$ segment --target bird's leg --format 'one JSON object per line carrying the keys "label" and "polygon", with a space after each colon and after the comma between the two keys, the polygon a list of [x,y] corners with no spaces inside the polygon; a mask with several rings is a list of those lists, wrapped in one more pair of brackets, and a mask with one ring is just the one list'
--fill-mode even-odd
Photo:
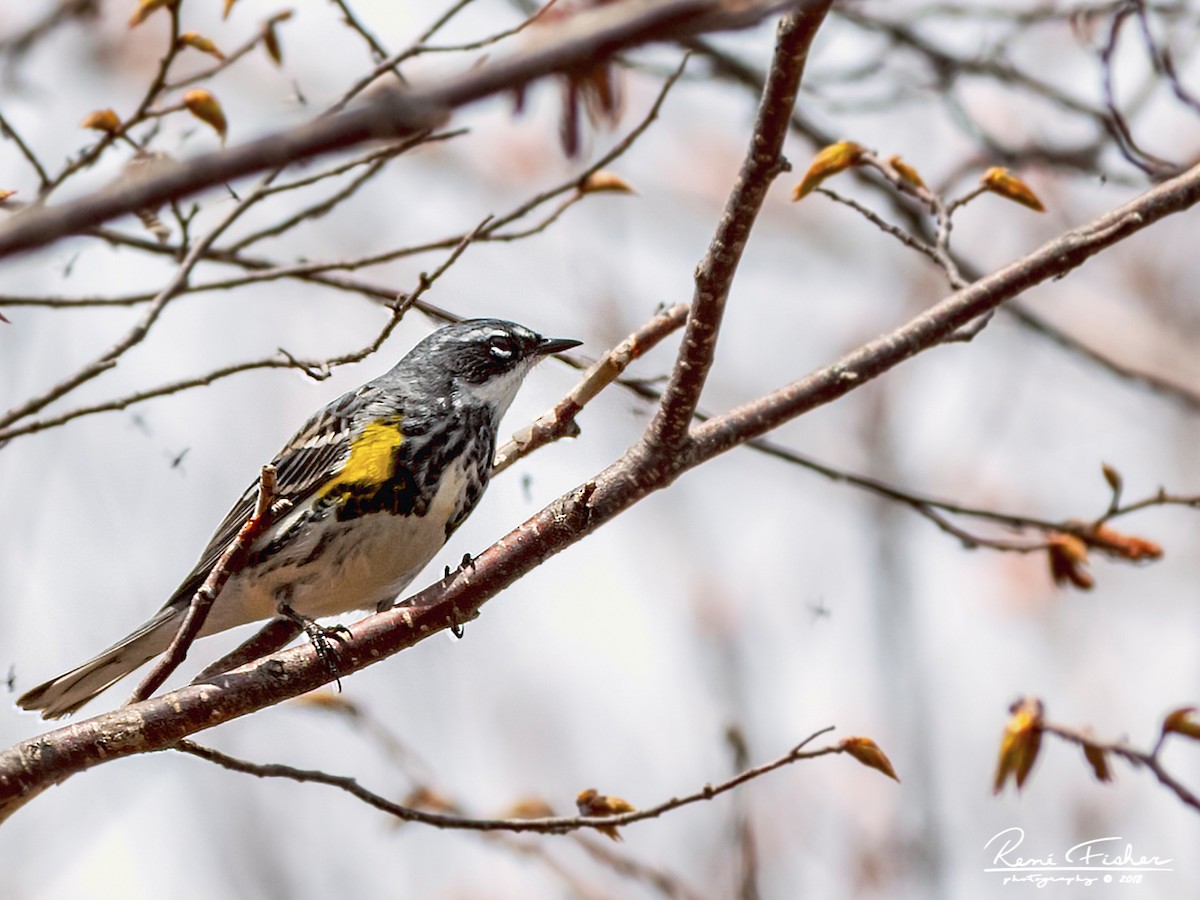
{"label": "bird's leg", "polygon": [[[452,573],[449,566],[445,566],[444,579],[449,580],[453,575],[457,575],[469,568],[473,571],[475,567],[475,560],[469,552],[464,554],[457,569]],[[465,626],[461,623],[454,623],[450,625],[451,634],[457,639],[462,639],[465,633]]]}
{"label": "bird's leg", "polygon": [[331,626],[323,626],[311,618],[298,613],[290,605],[291,593],[290,586],[278,590],[276,597],[276,610],[279,616],[292,622],[306,633],[318,656],[324,664],[337,685],[339,692],[341,688],[335,650],[331,641],[342,643],[351,633],[347,627],[339,623]]}

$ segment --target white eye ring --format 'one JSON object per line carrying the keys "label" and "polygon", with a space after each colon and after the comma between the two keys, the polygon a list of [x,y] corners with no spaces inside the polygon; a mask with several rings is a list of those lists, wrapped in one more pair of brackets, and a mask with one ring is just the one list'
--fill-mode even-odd
{"label": "white eye ring", "polygon": [[508,359],[512,357],[513,353],[511,349],[498,345],[492,345],[490,348],[490,353],[494,356],[501,359]]}

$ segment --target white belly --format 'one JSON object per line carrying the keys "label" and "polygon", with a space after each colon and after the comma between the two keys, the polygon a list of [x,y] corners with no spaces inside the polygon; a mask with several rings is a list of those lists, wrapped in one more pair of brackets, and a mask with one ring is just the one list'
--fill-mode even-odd
{"label": "white belly", "polygon": [[212,634],[243,624],[274,617],[281,597],[299,614],[312,618],[338,615],[355,610],[368,610],[395,599],[446,542],[445,526],[463,493],[465,478],[461,465],[454,464],[444,472],[436,494],[425,516],[404,516],[379,513],[346,522],[329,522],[298,538],[286,551],[289,560],[299,561],[315,553],[318,557],[308,565],[280,564],[266,572],[259,572],[253,582],[240,573],[231,577],[213,605],[201,634]]}

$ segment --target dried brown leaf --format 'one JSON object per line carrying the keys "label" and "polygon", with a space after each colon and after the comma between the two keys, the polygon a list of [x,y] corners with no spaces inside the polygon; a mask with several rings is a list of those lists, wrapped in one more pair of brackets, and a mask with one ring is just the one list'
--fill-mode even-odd
{"label": "dried brown leaf", "polygon": [[1090,765],[1097,780],[1103,783],[1112,782],[1113,776],[1107,758],[1107,752],[1102,748],[1090,743],[1085,743],[1082,748],[1086,760]]}
{"label": "dried brown leaf", "polygon": [[858,164],[866,149],[853,141],[840,141],[824,148],[817,154],[800,183],[794,187],[792,197],[793,201],[799,201],[809,194],[826,179]]}
{"label": "dried brown leaf", "polygon": [[501,818],[526,819],[547,818],[555,815],[554,811],[550,804],[538,797],[529,797],[518,800],[513,804],[502,814]]}
{"label": "dried brown leaf", "polygon": [[1087,568],[1088,552],[1086,543],[1076,535],[1065,533],[1054,533],[1049,536],[1047,551],[1050,573],[1055,584],[1061,586],[1069,583],[1082,590],[1090,590],[1094,585],[1094,580]]}
{"label": "dried brown leaf", "polygon": [[1106,463],[1102,463],[1102,472],[1104,477],[1114,494],[1118,494],[1122,491],[1123,485],[1123,479],[1120,473],[1112,466]]}
{"label": "dried brown leaf", "polygon": [[1041,201],[1027,184],[1009,172],[1006,168],[997,166],[986,170],[979,183],[989,191],[1017,203],[1039,212],[1044,212],[1045,208]]}
{"label": "dried brown leaf", "polygon": [[1165,717],[1162,726],[1162,734],[1178,734],[1194,740],[1200,740],[1200,720],[1196,719],[1197,708],[1193,706],[1186,706],[1174,710]]}
{"label": "dried brown leaf", "polygon": [[107,108],[89,113],[80,124],[80,128],[102,131],[112,134],[118,131],[122,125],[120,119],[113,109]]}
{"label": "dried brown leaf", "polygon": [[902,160],[899,155],[892,155],[886,158],[886,163],[899,175],[901,179],[916,188],[925,188],[926,186],[917,170]]}
{"label": "dried brown leaf", "polygon": [[[618,797],[599,794],[595,788],[589,788],[580,792],[576,799],[576,806],[581,816],[592,817],[602,817],[622,814],[636,811],[634,807],[626,801]],[[622,840],[616,826],[606,825],[597,828],[616,842]]]}
{"label": "dried brown leaf", "polygon": [[187,91],[183,98],[183,104],[192,115],[209,125],[216,131],[224,142],[227,132],[227,123],[222,107],[214,95],[206,89],[198,88]]}
{"label": "dried brown leaf", "polygon": [[426,786],[418,786],[411,791],[402,799],[402,805],[406,807],[434,812],[448,813],[457,811],[457,806],[447,797]]}
{"label": "dried brown leaf", "polygon": [[186,32],[180,35],[179,40],[180,45],[191,47],[214,57],[219,60],[223,61],[226,57],[216,46],[212,40],[196,32]]}
{"label": "dried brown leaf", "polygon": [[599,170],[590,174],[579,186],[580,192],[586,194],[607,192],[631,194],[637,193],[630,183],[620,176],[608,170]]}
{"label": "dried brown leaf", "polygon": [[1104,525],[1093,527],[1091,534],[1097,548],[1112,556],[1136,562],[1160,558],[1163,554],[1162,547],[1156,543],[1137,536],[1124,534]]}
{"label": "dried brown leaf", "polygon": [[1014,780],[1018,790],[1022,788],[1035,762],[1040,749],[1042,733],[1041,729],[1045,708],[1039,699],[1028,697],[1021,699],[1010,708],[1010,719],[1003,734],[993,788],[994,793],[999,794],[1009,779]]}
{"label": "dried brown leaf", "polygon": [[150,15],[159,9],[170,4],[173,0],[140,0],[137,6],[131,16],[128,23],[129,27],[136,27],[146,20]]}
{"label": "dried brown leaf", "polygon": [[294,704],[337,713],[353,718],[361,717],[361,710],[357,704],[343,695],[330,690],[320,689],[298,696],[289,702]]}
{"label": "dried brown leaf", "polygon": [[276,66],[282,66],[283,60],[281,48],[273,21],[265,29],[263,33],[263,42],[264,48],[268,55]]}
{"label": "dried brown leaf", "polygon": [[862,764],[881,772],[899,783],[900,780],[889,759],[879,746],[871,738],[855,736],[843,739],[838,746]]}

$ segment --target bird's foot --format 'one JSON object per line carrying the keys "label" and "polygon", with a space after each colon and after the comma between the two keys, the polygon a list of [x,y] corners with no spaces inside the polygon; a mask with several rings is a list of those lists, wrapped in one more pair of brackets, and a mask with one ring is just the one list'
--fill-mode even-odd
{"label": "bird's foot", "polygon": [[334,643],[344,643],[346,638],[351,635],[350,629],[340,623],[329,626],[322,625],[312,619],[297,612],[286,604],[279,604],[277,611],[281,616],[297,624],[307,635],[318,656],[334,680],[338,691],[341,692],[340,675]]}
{"label": "bird's foot", "polygon": [[453,576],[455,576],[468,569],[474,571],[475,567],[475,560],[470,553],[465,553],[460,561],[458,566],[453,572],[448,565],[444,567],[444,579],[449,579]]}
{"label": "bird's foot", "polygon": [[[458,568],[452,572],[449,566],[445,566],[444,573],[444,580],[448,580],[468,569],[475,570],[475,561],[470,553],[465,553],[460,561]],[[457,639],[462,639],[466,630],[463,624],[455,623],[450,626],[451,634]]]}

